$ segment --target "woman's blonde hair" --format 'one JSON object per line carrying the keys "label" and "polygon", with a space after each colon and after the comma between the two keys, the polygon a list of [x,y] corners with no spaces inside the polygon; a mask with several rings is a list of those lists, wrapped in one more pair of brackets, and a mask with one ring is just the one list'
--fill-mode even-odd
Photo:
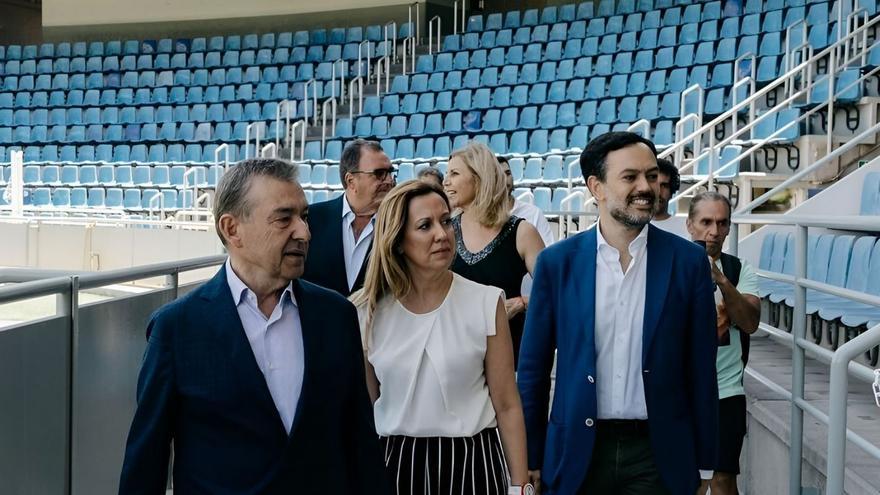
{"label": "woman's blonde hair", "polygon": [[388,294],[399,300],[407,295],[412,288],[412,280],[401,248],[408,218],[410,202],[415,198],[431,194],[437,194],[442,198],[447,207],[451,209],[445,192],[437,185],[419,180],[409,180],[394,187],[381,202],[377,213],[373,236],[374,240],[365,275],[364,287],[351,295],[350,299],[355,306],[366,310],[364,329],[364,348],[368,346],[374,312],[379,302]]}
{"label": "woman's blonde hair", "polygon": [[506,181],[496,157],[489,147],[482,143],[472,140],[464,147],[453,152],[449,158],[459,158],[468,167],[475,177],[475,194],[473,202],[467,208],[472,209],[478,222],[485,227],[497,228],[503,225],[509,218],[509,205]]}

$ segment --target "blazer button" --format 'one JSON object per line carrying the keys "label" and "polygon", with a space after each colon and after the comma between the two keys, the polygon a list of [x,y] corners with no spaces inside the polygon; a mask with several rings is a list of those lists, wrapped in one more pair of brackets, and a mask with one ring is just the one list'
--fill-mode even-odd
{"label": "blazer button", "polygon": [[587,418],[585,422],[585,425],[588,427],[592,427],[594,424],[594,422],[592,418]]}
{"label": "blazer button", "polygon": [[594,377],[592,375],[588,375],[587,379],[590,384],[591,382],[591,384],[595,382]]}

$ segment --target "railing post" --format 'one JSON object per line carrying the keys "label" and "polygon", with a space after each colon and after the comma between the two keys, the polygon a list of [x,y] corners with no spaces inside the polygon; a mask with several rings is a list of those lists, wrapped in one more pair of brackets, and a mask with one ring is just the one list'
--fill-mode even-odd
{"label": "railing post", "polygon": [[352,120],[354,115],[354,105],[355,85],[357,85],[358,105],[358,116],[363,112],[363,78],[359,76],[350,81],[349,86],[349,119]]}
{"label": "railing post", "polygon": [[832,358],[830,374],[828,439],[826,473],[826,495],[844,495],[844,475],[846,448],[848,376],[848,369],[850,361],[866,350],[880,343],[880,325],[876,325],[838,348]]}
{"label": "railing post", "polygon": [[365,46],[366,48],[363,52],[363,56],[367,62],[367,75],[366,73],[367,80],[369,80],[371,73],[372,43],[368,40],[363,40],[358,46],[358,56],[357,60],[358,66],[358,76],[363,76],[362,54],[362,50]]}
{"label": "railing post", "polygon": [[433,17],[429,20],[428,27],[428,31],[429,35],[428,40],[428,50],[429,54],[433,54],[433,47],[434,29],[433,27],[435,19],[437,25],[436,32],[436,36],[437,40],[436,45],[436,51],[440,53],[442,33],[441,28],[441,19],[439,15]]}
{"label": "railing post", "polygon": [[327,128],[328,104],[332,105],[331,132],[331,136],[335,134],[335,129],[337,110],[337,101],[334,97],[325,101],[322,106],[322,127],[321,148],[322,158],[325,151]]}
{"label": "railing post", "polygon": [[257,122],[253,122],[247,125],[246,129],[245,158],[250,158],[250,142],[252,129],[253,129],[255,145],[254,152],[256,156],[260,148],[260,140],[262,133],[264,122],[261,121]]}
{"label": "railing post", "polygon": [[296,102],[284,98],[276,107],[276,133],[275,144],[277,149],[281,149],[281,134],[280,130],[281,126],[281,116],[282,108],[284,109],[285,115],[284,121],[285,121],[284,129],[288,128],[290,124],[291,108],[290,110],[291,103],[293,106],[293,113],[296,114]]}
{"label": "railing post", "polygon": [[[383,30],[384,36],[384,40],[385,52],[384,56],[389,56],[388,51],[387,45],[390,37],[392,41],[392,51],[391,56],[392,60],[396,60],[396,55],[397,25],[395,21],[390,21],[385,24]],[[389,38],[389,26],[392,30],[392,34]]]}
{"label": "railing post", "polygon": [[[834,69],[836,62],[837,55],[836,50],[832,50],[829,55],[828,84],[828,98],[827,125],[826,154],[831,153],[833,144],[832,140],[834,124],[834,91],[836,75],[837,71]],[[840,24],[838,24],[838,31],[840,32],[841,28]],[[843,8],[840,4],[838,7],[839,11]]]}
{"label": "railing post", "polygon": [[[804,348],[797,344],[798,339],[805,338],[806,320],[806,288],[797,282],[794,287],[795,297],[795,305],[792,315],[792,333],[794,340],[794,344],[792,348],[792,391],[790,445],[789,495],[801,495],[802,486],[803,428],[803,411],[796,402],[804,399],[805,369],[805,353]],[[800,279],[806,278],[807,272],[807,258],[808,230],[805,226],[797,225],[795,235],[795,259],[796,277]]]}

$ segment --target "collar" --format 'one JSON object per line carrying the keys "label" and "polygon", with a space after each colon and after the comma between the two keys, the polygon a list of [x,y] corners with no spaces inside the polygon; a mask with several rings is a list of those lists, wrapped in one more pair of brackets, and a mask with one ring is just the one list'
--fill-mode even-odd
{"label": "collar", "polygon": [[[344,219],[350,219],[351,222],[353,222],[356,215],[351,208],[349,203],[345,194],[343,192],[342,196],[342,204],[341,217]],[[371,223],[374,223],[376,218],[376,213],[371,218]]]}
{"label": "collar", "polygon": [[[236,307],[240,305],[248,293],[254,293],[238,276],[231,267],[231,261],[228,257],[225,266],[227,282],[231,292]],[[291,280],[288,284],[281,296],[280,301],[287,299],[295,306],[299,306],[293,293],[293,284]]]}
{"label": "collar", "polygon": [[[631,242],[628,247],[628,251],[632,255],[646,246],[647,244],[648,230],[649,232],[648,224],[646,224],[635,238]],[[608,244],[601,231],[599,222],[597,221],[596,225],[597,243],[597,251],[601,252],[608,249],[613,250],[616,254],[617,250],[609,244]]]}

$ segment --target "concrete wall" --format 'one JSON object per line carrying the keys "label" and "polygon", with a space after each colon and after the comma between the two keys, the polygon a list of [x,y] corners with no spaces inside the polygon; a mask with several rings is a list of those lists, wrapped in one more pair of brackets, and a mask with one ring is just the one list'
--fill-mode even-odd
{"label": "concrete wall", "polygon": [[180,260],[222,253],[222,247],[214,232],[144,228],[125,228],[117,226],[91,226],[36,223],[31,224],[0,222],[0,238],[4,239],[0,253],[0,264],[9,267],[23,267],[70,270],[109,270],[162,262]]}

